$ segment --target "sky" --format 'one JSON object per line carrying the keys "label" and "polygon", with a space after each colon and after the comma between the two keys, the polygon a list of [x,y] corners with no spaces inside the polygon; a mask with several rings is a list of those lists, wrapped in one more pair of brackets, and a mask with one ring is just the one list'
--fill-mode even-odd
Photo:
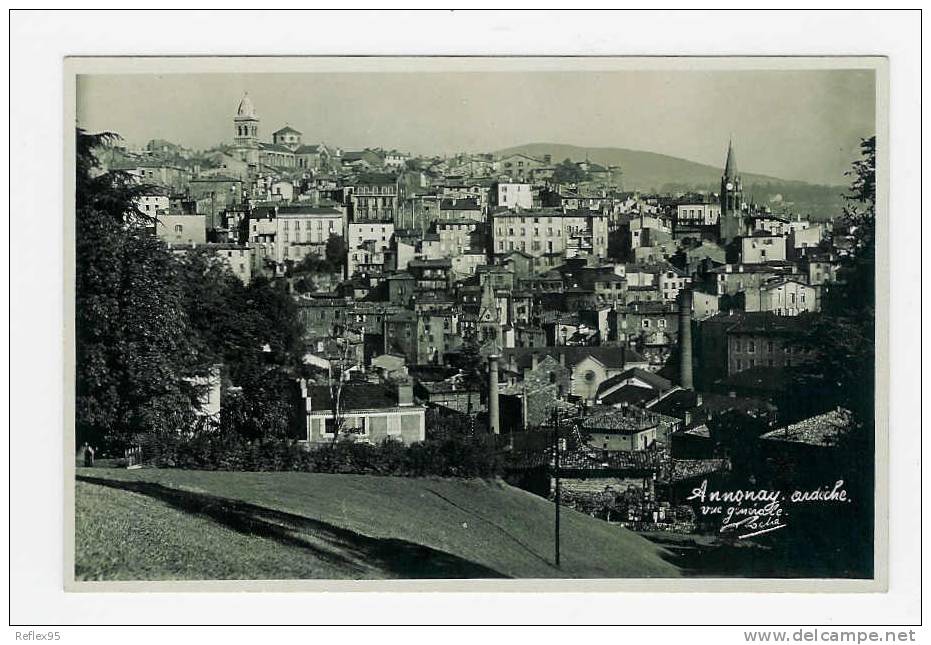
{"label": "sky", "polygon": [[847,184],[843,174],[857,154],[859,139],[875,134],[875,73],[867,70],[748,71],[659,71],[335,73],[263,74],[114,74],[78,76],[76,121],[86,131],[116,131],[134,146],[159,137],[191,148],[204,149],[233,140],[232,118],[244,93],[248,92],[260,120],[260,140],[271,141],[271,133],[287,124],[303,132],[304,143],[324,143],[350,150],[373,146],[430,155],[463,152],[489,152],[517,145],[542,142],[601,147],[620,147],[666,154],[720,167],[729,136],[734,139],[741,171],[826,184]]}

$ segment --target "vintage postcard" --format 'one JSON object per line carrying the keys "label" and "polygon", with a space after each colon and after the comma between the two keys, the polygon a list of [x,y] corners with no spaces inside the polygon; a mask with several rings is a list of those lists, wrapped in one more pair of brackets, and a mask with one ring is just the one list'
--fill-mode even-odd
{"label": "vintage postcard", "polygon": [[67,590],[482,590],[881,591],[887,586],[887,355],[887,66],[884,58],[365,58],[126,58],[67,58],[65,68],[67,334],[72,347],[66,384],[65,577]]}

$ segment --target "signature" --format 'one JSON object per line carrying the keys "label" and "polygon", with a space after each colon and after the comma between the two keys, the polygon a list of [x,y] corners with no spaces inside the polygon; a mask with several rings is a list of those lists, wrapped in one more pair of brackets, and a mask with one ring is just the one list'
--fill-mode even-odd
{"label": "signature", "polygon": [[707,480],[703,480],[700,486],[693,489],[687,501],[700,501],[700,515],[721,517],[720,533],[736,533],[739,539],[745,539],[773,532],[785,528],[787,513],[783,503],[798,504],[817,502],[850,502],[842,480],[838,480],[832,487],[823,486],[811,491],[794,490],[787,496],[780,490],[763,489],[717,490],[709,490]]}

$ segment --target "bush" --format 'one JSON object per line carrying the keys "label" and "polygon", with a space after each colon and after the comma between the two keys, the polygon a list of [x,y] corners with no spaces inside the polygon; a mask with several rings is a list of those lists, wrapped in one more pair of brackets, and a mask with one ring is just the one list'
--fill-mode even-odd
{"label": "bush", "polygon": [[493,443],[481,437],[449,437],[421,442],[406,446],[392,439],[378,445],[346,441],[311,449],[291,439],[273,438],[250,440],[235,434],[206,430],[188,436],[149,436],[143,440],[143,453],[150,464],[157,467],[233,471],[290,471],[408,476],[473,477],[488,478],[502,474],[502,463]]}

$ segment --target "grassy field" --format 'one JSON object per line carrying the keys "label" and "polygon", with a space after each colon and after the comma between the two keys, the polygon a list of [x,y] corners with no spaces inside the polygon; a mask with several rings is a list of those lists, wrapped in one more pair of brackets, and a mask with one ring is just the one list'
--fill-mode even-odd
{"label": "grassy field", "polygon": [[546,500],[498,482],[297,473],[244,473],[140,469],[78,468],[76,491],[76,578],[86,580],[245,579],[329,578],[333,579],[549,577],[601,578],[608,577],[675,577],[680,571],[665,559],[666,551],[636,534],[567,509],[562,512],[562,568],[553,565],[553,505]]}

